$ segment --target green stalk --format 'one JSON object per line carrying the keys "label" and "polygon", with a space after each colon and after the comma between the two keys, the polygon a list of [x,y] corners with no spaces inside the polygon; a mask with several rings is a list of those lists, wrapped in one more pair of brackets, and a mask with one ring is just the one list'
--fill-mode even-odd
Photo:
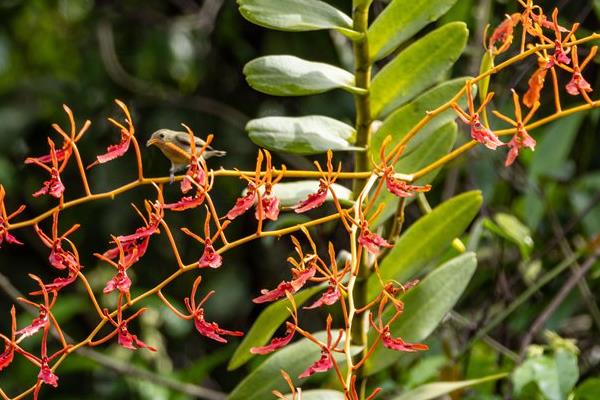
{"label": "green stalk", "polygon": [[[371,121],[370,98],[368,93],[371,77],[371,64],[369,58],[369,52],[367,36],[369,8],[371,2],[367,0],[354,0],[353,5],[353,29],[362,34],[361,38],[353,43],[355,66],[354,72],[355,78],[355,86],[365,90],[365,94],[355,94],[356,119],[355,124],[357,135],[356,145],[365,148],[365,151],[356,153],[354,171],[366,171],[370,169],[367,149],[370,145],[371,133],[370,129]],[[353,294],[356,307],[363,307],[367,302],[367,281],[370,271],[363,258]],[[367,352],[367,330],[363,318],[369,313],[363,313],[361,320],[352,325],[352,340],[354,345],[363,346]],[[357,381],[356,386],[360,394],[361,399],[365,399],[366,379],[363,375],[363,366],[357,370]],[[365,184],[364,180],[357,179],[353,180],[353,191],[356,195],[361,192]]]}

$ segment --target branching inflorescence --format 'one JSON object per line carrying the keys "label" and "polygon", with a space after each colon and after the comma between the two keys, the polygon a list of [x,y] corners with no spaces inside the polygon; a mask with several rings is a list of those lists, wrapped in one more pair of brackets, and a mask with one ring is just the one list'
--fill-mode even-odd
{"label": "branching inflorescence", "polygon": [[[137,305],[154,294],[178,317],[193,322],[199,334],[221,343],[227,342],[226,336],[242,336],[242,332],[223,329],[216,322],[206,322],[203,305],[214,292],[207,293],[200,302],[196,302],[204,268],[223,268],[223,253],[253,240],[268,236],[282,236],[300,232],[309,244],[306,250],[297,237],[289,236],[297,256],[289,259],[291,277],[271,289],[265,289],[253,299],[253,303],[266,303],[288,298],[290,317],[284,333],[263,346],[252,347],[253,354],[268,354],[288,345],[297,336],[305,337],[320,348],[321,354],[299,377],[305,377],[330,370],[334,370],[347,399],[374,398],[379,389],[366,396],[357,385],[361,369],[376,347],[381,345],[393,350],[409,352],[428,350],[425,344],[407,342],[390,334],[390,326],[402,316],[404,304],[397,296],[417,285],[417,281],[402,283],[380,279],[379,295],[364,305],[355,301],[358,278],[378,273],[378,259],[381,249],[394,246],[370,226],[380,210],[371,210],[384,185],[390,193],[402,198],[430,190],[430,185],[418,186],[410,183],[444,165],[479,143],[493,150],[508,145],[507,166],[511,165],[524,148],[534,150],[536,142],[529,133],[535,128],[567,115],[600,106],[589,94],[593,90],[582,74],[597,52],[595,45],[580,62],[578,46],[599,37],[595,34],[581,39],[576,38],[577,24],[568,29],[558,25],[556,9],[549,19],[540,7],[520,0],[525,11],[507,17],[486,41],[490,57],[495,58],[511,49],[514,27],[522,27],[520,49],[517,54],[468,81],[453,99],[427,114],[397,144],[386,140],[381,149],[380,160],[372,160],[371,169],[348,172],[333,164],[333,153],[329,151],[324,169],[317,161],[315,171],[288,170],[285,166],[275,169],[269,151],[259,149],[255,171],[210,170],[201,155],[213,138],[209,135],[203,148],[196,150],[193,131],[184,125],[190,137],[189,166],[185,174],[179,177],[181,196],[169,204],[164,199],[164,186],[169,177],[149,178],[144,175],[141,153],[131,115],[124,102],[115,101],[125,115],[123,123],[111,118],[110,122],[118,128],[119,142],[108,147],[87,169],[124,156],[133,146],[138,174],[137,180],[105,193],[94,193],[90,187],[78,144],[91,125],[87,120],[78,131],[72,111],[64,105],[70,124],[69,134],[56,124],[52,126],[64,141],[60,148],[48,137],[49,154],[25,160],[43,169],[50,176],[33,196],[51,196],[59,201],[55,207],[30,220],[14,221],[24,206],[11,213],[5,207],[5,190],[0,184],[0,245],[22,245],[13,232],[32,227],[49,251],[48,262],[53,269],[65,275],[50,281],[30,275],[40,289],[29,294],[31,299],[18,299],[38,309],[40,314],[26,327],[17,329],[14,306],[11,311],[12,331],[2,336],[4,351],[0,356],[0,370],[8,369],[15,356],[23,356],[40,371],[36,383],[21,394],[9,396],[0,390],[3,399],[19,399],[33,393],[36,398],[43,385],[58,386],[57,369],[67,356],[80,348],[98,346],[117,338],[118,344],[128,349],[154,349],[129,331],[128,324],[146,310]],[[152,185],[156,190],[156,198],[144,202],[143,212],[135,208],[143,223],[135,232],[111,236],[109,249],[94,255],[116,271],[105,286],[101,295],[117,296],[116,310],[102,309],[83,271],[74,237],[80,225],[75,225],[60,234],[60,215],[64,209],[123,193],[142,185]],[[437,115],[451,108],[469,128],[473,140],[417,171],[395,171],[394,167],[409,142]],[[512,126],[507,129],[494,131],[488,124],[486,110],[493,98],[493,93],[483,93],[477,107],[472,86],[528,57],[536,57],[538,66],[529,79],[527,92],[520,96],[513,90],[514,116],[510,117],[493,110],[494,115]],[[68,344],[52,311],[62,292],[78,281],[83,284],[99,319],[96,329],[78,342]],[[141,263],[153,237],[160,234],[167,235],[176,263],[174,272],[154,287],[135,297],[131,296],[130,289],[134,284],[127,272]],[[327,313],[324,342],[300,326],[294,294],[309,284],[322,285],[323,293],[303,310],[339,307],[341,318],[334,319],[333,313]],[[200,259],[187,264],[182,261],[167,214],[196,209],[204,218],[204,232],[200,235],[183,226],[179,228],[204,248]],[[307,228],[338,219],[343,223],[351,256],[342,266],[338,265],[336,248],[329,242],[327,249],[318,249]],[[238,177],[246,182],[246,189],[224,216],[218,215],[211,193],[216,177]],[[289,178],[318,178],[318,189],[291,207],[282,207],[274,189],[283,180]],[[334,202],[336,213],[287,228],[273,231],[264,230],[263,222],[278,219],[280,211],[303,213],[321,207],[329,198]],[[162,289],[185,273],[197,274],[189,297],[184,298],[185,314],[163,296]],[[364,349],[357,359],[352,352],[354,327],[362,314],[378,335],[376,340]],[[79,170],[84,196],[65,200],[66,189],[60,175],[73,159]],[[248,236],[232,240],[226,233],[231,223],[254,207],[257,230]],[[352,206],[343,205],[334,189],[334,182],[345,179],[364,180]],[[535,122],[531,122],[540,109],[540,100],[548,70],[552,77],[555,111]],[[564,90],[569,96],[581,96],[586,104],[565,110],[561,105],[558,74],[561,70],[571,76]],[[34,336],[41,337],[40,355],[32,354],[23,346]],[[47,346],[50,331],[55,331],[61,349],[49,356]],[[298,391],[288,373],[282,372],[295,398]],[[53,226],[47,232],[39,223],[51,217]],[[386,308],[394,308],[393,317],[387,320],[383,317]],[[106,325],[114,328],[108,334],[98,337]],[[466,112],[458,103],[464,96],[468,106]],[[513,135],[508,144],[499,140],[503,135]],[[522,107],[529,109],[525,116]]]}

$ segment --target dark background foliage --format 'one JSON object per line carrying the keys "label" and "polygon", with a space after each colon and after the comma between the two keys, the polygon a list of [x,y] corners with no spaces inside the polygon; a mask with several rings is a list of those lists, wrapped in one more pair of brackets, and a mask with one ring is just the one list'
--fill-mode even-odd
{"label": "dark background foliage", "polygon": [[[143,1],[73,0],[2,0],[0,6],[0,181],[8,192],[9,210],[26,203],[25,218],[36,215],[50,207],[49,199],[30,197],[46,177],[37,168],[22,164],[27,156],[45,153],[51,123],[67,124],[61,105],[70,105],[79,123],[90,118],[93,124],[80,149],[88,163],[119,137],[105,117],[120,115],[112,100],[119,97],[129,105],[141,142],[158,128],[178,128],[183,121],[201,135],[215,133],[214,146],[228,151],[228,157],[209,162],[209,167],[253,168],[257,148],[242,130],[247,119],[265,115],[304,115],[320,113],[352,122],[352,96],[338,91],[306,98],[272,98],[249,89],[241,72],[244,63],[260,55],[290,53],[303,58],[351,67],[351,51],[343,37],[325,32],[295,34],[271,31],[249,24],[239,14],[234,0],[147,0]],[[531,232],[532,244],[503,238],[482,227],[478,249],[479,269],[457,312],[469,318],[466,326],[449,318],[432,341],[433,349],[408,373],[395,370],[386,372],[391,386],[397,380],[408,386],[439,377],[473,377],[512,368],[512,363],[486,344],[477,344],[466,357],[453,358],[488,316],[508,303],[540,274],[565,258],[560,244],[573,246],[600,231],[600,193],[598,113],[594,111],[533,132],[539,144],[536,152],[524,154],[520,163],[507,170],[502,165],[504,155],[477,150],[449,166],[436,182],[431,203],[473,187],[484,191],[484,217],[493,218],[498,211],[515,215]],[[227,372],[224,366],[239,341],[221,346],[196,334],[190,325],[176,319],[154,299],[148,303],[156,306],[141,319],[142,338],[160,348],[159,353],[129,352],[111,344],[101,351],[179,379],[229,392],[249,369]],[[212,288],[218,292],[206,307],[209,318],[228,328],[247,330],[260,310],[249,301],[262,288],[272,286],[287,276],[288,240],[255,242],[226,254],[223,269],[206,271],[201,292]],[[73,236],[82,255],[82,264],[98,291],[113,271],[91,255],[106,249],[110,234],[126,234],[141,224],[129,204],[155,195],[147,187],[120,196],[71,209],[60,215],[63,228],[77,222],[84,226]],[[110,398],[183,398],[175,392],[121,376],[74,355],[60,370],[60,391],[45,390],[47,398],[78,398],[93,393]],[[24,292],[32,289],[28,271],[50,280],[54,276],[47,263],[47,252],[30,228],[17,233],[26,246],[5,246],[0,257],[0,330],[8,330],[11,285]],[[574,291],[546,324],[564,336],[577,338],[582,351],[581,364],[583,378],[599,373],[598,330],[579,291]],[[460,0],[443,21],[464,20],[469,24],[471,44],[452,75],[475,74],[480,66],[482,28],[488,23],[495,25],[517,8],[514,1]],[[493,336],[504,345],[516,351],[531,322],[555,295],[564,278],[559,278],[513,315]],[[80,286],[63,292],[56,310],[66,332],[77,339],[86,336],[97,321]],[[134,292],[154,286],[176,266],[165,238],[161,236],[152,240],[150,252],[133,270]],[[92,191],[104,191],[131,180],[135,174],[132,156],[93,169],[90,175]],[[498,94],[495,107],[511,106],[509,88],[524,88],[535,63],[526,62],[497,78],[492,87]],[[588,31],[599,27],[592,0],[567,0],[558,2],[565,25],[579,20]],[[0,386],[12,393],[33,383],[35,371],[25,362],[17,362],[14,368],[0,373]],[[228,209],[243,187],[241,180],[219,179],[213,192],[221,214]],[[145,169],[148,176],[166,176],[169,164],[156,149],[143,149]],[[168,215],[173,227],[190,225],[199,232],[202,218],[198,212],[184,215]],[[196,260],[202,249],[183,235],[176,232],[184,260]],[[188,294],[192,276],[177,280],[167,292],[176,299]],[[81,193],[75,168],[66,171],[67,198]],[[278,155],[277,161],[295,168],[310,168],[310,159]],[[247,215],[230,230],[238,236],[254,228],[253,217]],[[586,281],[593,294],[600,289],[600,270],[597,265]],[[328,225],[315,235],[324,244],[336,231]],[[350,1],[338,0],[329,2],[350,14]],[[599,77],[593,64],[588,79],[596,89]],[[320,321],[313,314],[304,322],[317,328]],[[410,220],[420,215],[416,206],[408,210]],[[174,199],[178,189],[168,186],[167,196]],[[19,327],[31,317],[20,311]],[[381,10],[386,2],[375,1],[374,10]],[[492,395],[491,383],[480,396]],[[112,306],[110,295],[103,304]],[[568,238],[561,242],[561,229]],[[481,218],[475,227],[486,225]],[[347,166],[352,159],[342,156]]]}

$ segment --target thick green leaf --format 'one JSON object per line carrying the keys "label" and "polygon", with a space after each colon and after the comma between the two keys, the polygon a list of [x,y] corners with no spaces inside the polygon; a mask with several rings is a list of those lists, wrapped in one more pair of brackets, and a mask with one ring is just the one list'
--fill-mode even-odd
{"label": "thick green leaf", "polygon": [[256,58],[245,65],[243,72],[249,85],[256,90],[267,94],[279,96],[297,96],[322,93],[337,88],[342,88],[352,91],[359,90],[354,87],[354,75],[346,70],[329,64],[309,61],[291,55],[274,55]]}
{"label": "thick green leaf", "polygon": [[[251,348],[261,346],[267,344],[277,329],[289,316],[289,300],[286,298],[271,304],[262,311],[250,329],[246,334],[243,340],[237,348],[228,365],[228,370],[234,370],[243,365],[255,355],[249,352]],[[316,286],[311,288],[300,291],[294,295],[295,302],[299,307],[307,301],[312,296],[325,288],[327,286]]]}
{"label": "thick green leaf", "polygon": [[[379,160],[379,151],[384,139],[389,135],[392,139],[392,143],[397,143],[425,116],[427,112],[433,110],[452,99],[463,86],[468,78],[458,78],[441,84],[427,91],[414,100],[398,109],[388,116],[373,136],[369,148],[370,158]],[[426,125],[420,130],[418,134],[411,139],[404,151],[404,155],[408,154],[413,151],[422,143],[429,138],[432,133],[447,123],[456,119],[456,113],[452,110],[448,110],[435,117]],[[413,171],[403,170],[400,172],[415,172]],[[467,105],[464,101],[462,105]]]}
{"label": "thick green leaf", "polygon": [[[398,240],[388,254],[380,264],[380,274],[384,282],[395,280],[403,282],[415,276],[419,270],[444,252],[453,240],[462,234],[477,214],[482,203],[482,197],[480,191],[471,191],[456,196],[448,200],[437,207],[429,214],[422,217],[413,224],[408,229]],[[381,289],[379,281],[374,274],[368,281],[368,295],[369,299],[375,298]]]}
{"label": "thick green leaf", "polygon": [[373,23],[368,30],[367,34],[369,45],[370,59],[373,61],[383,58],[390,53],[406,40],[411,37],[426,25],[436,20],[448,10],[457,0],[394,0],[389,4]]}
{"label": "thick green leaf", "polygon": [[273,29],[288,31],[309,31],[325,29],[336,29],[341,32],[352,37],[358,34],[352,30],[352,19],[342,12],[328,4],[318,0],[237,0],[240,12],[247,20],[258,25]]}
{"label": "thick green leaf", "polygon": [[[281,376],[280,371],[283,370],[287,372],[295,383],[296,386],[300,385],[307,379],[298,379],[297,377],[314,362],[318,360],[320,356],[320,348],[308,339],[305,338],[295,343],[291,344],[271,355],[260,365],[245,378],[233,391],[229,396],[227,400],[264,400],[272,397],[271,391],[274,390],[286,391],[290,389]],[[344,364],[345,358],[343,354],[335,353],[335,357],[339,364]],[[313,335],[320,340],[326,340],[326,332],[320,332]],[[361,348],[353,346],[351,351],[354,355],[361,351]]]}
{"label": "thick green leaf", "polygon": [[301,117],[266,117],[249,121],[245,128],[250,138],[255,144],[271,150],[304,155],[323,153],[329,150],[337,151],[352,150],[363,150],[358,147],[352,146],[356,132],[354,128],[335,119],[323,116],[314,115]]}
{"label": "thick green leaf", "polygon": [[[455,122],[450,121],[432,133],[416,150],[401,158],[395,165],[395,170],[399,172],[412,173],[447,154],[452,149],[457,137],[457,127]],[[395,214],[399,202],[399,198],[388,191],[384,188],[375,203],[374,210],[382,204],[385,206],[377,217],[372,223],[373,226],[378,226],[390,217]],[[440,171],[439,169],[419,178],[415,183],[420,185],[430,183]]]}
{"label": "thick green leaf", "polygon": [[371,107],[372,115],[376,117],[387,114],[443,78],[443,74],[451,67],[461,54],[467,42],[468,32],[465,24],[460,22],[454,22],[445,25],[428,34],[405,49],[393,60],[384,67],[375,77],[370,87],[371,99]]}
{"label": "thick green leaf", "polygon": [[503,373],[475,379],[461,381],[443,382],[438,382],[426,384],[418,387],[397,397],[394,397],[393,400],[431,400],[447,394],[453,391],[477,385],[479,384],[504,378],[508,374]]}
{"label": "thick green leaf", "polygon": [[[399,337],[409,342],[420,342],[427,338],[438,325],[443,318],[454,306],[462,294],[475,271],[477,261],[474,253],[468,252],[450,260],[426,276],[424,280],[400,298],[404,303],[404,311],[400,318],[392,324],[391,329],[393,337]],[[402,352],[390,350],[379,344],[366,364],[366,373],[371,375],[394,363],[402,356]],[[383,320],[386,321],[390,319],[395,311],[392,306],[384,312]],[[369,337],[370,344],[376,337],[376,332],[372,331]]]}
{"label": "thick green leaf", "polygon": [[497,213],[494,217],[495,223],[488,219],[484,220],[484,226],[493,232],[517,245],[518,246],[523,257],[527,260],[533,248],[534,244],[530,229],[526,226],[513,215],[505,213]]}
{"label": "thick green leaf", "polygon": [[[319,181],[315,180],[305,180],[301,181],[296,181],[279,183],[274,186],[272,192],[280,201],[281,207],[286,207],[294,205],[300,201],[305,199],[308,195],[317,191],[319,187]],[[343,186],[336,183],[331,186],[340,202],[343,204],[351,204],[352,196],[351,190]],[[329,191],[326,199],[329,201],[334,199]]]}

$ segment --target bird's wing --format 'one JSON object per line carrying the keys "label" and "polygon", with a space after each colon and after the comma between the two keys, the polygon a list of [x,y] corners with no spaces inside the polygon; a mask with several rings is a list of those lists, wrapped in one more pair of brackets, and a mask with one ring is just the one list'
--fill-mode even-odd
{"label": "bird's wing", "polygon": [[[178,132],[175,136],[175,141],[182,146],[185,147],[189,148],[190,146],[189,134],[186,132]],[[203,140],[199,138],[194,136],[195,144],[197,149],[199,150],[205,143]],[[211,150],[212,148],[211,146],[207,146],[207,149]]]}

